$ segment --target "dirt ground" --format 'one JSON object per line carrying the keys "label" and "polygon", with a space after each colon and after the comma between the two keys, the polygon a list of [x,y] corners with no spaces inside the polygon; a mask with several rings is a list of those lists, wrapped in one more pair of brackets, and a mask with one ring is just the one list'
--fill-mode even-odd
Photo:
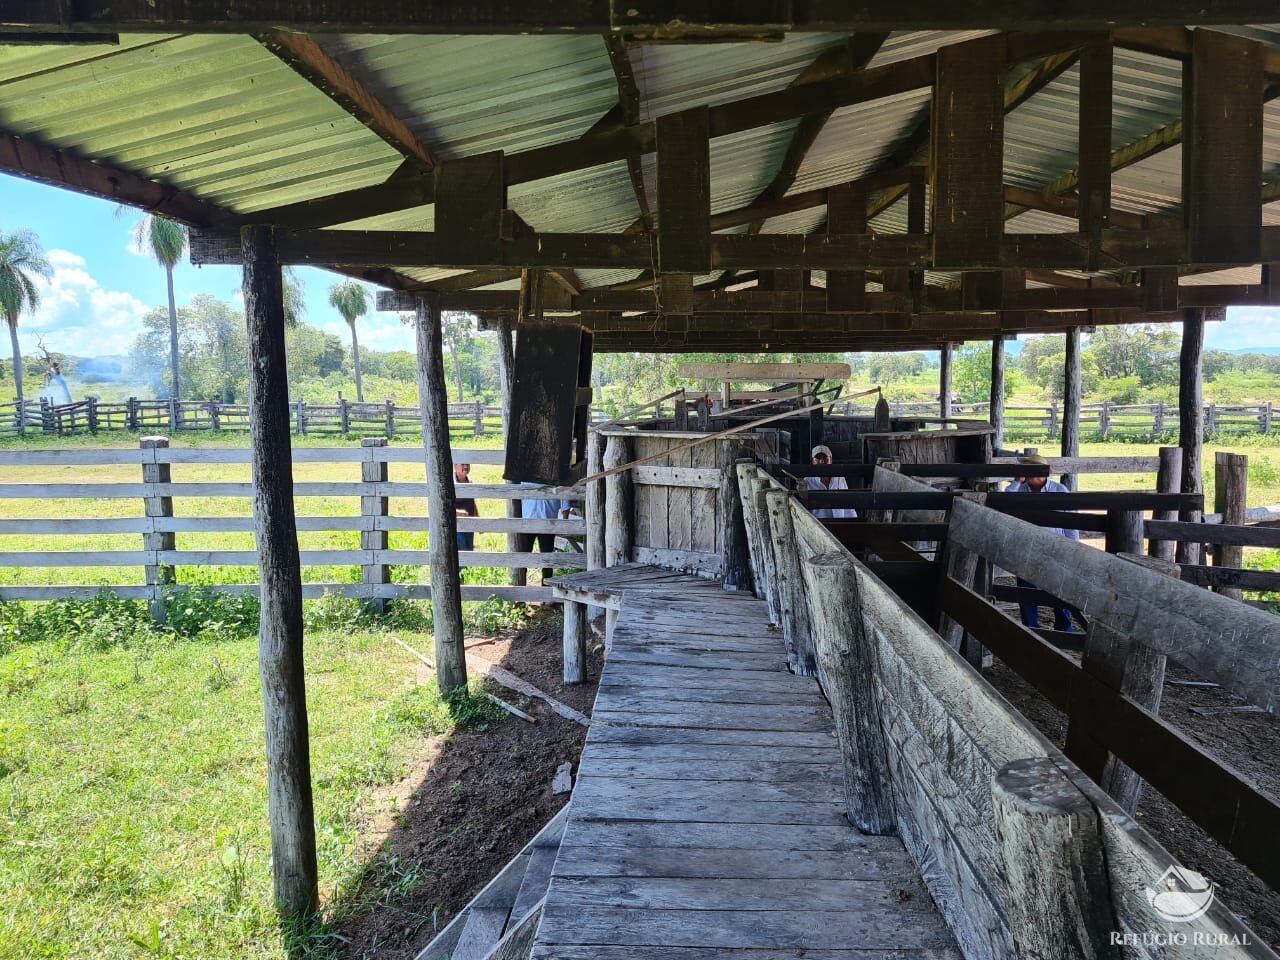
{"label": "dirt ground", "polygon": [[[550,785],[557,766],[566,761],[577,764],[587,729],[554,713],[540,700],[526,701],[514,692],[497,689],[496,694],[537,718],[534,725],[511,716],[484,732],[461,731],[430,741],[405,778],[376,798],[361,832],[377,847],[371,854],[372,869],[363,890],[351,896],[357,907],[331,930],[343,959],[411,960],[568,800],[568,796],[551,796]],[[531,628],[490,638],[468,637],[468,651],[502,666],[579,711],[590,714],[601,667],[601,655],[593,643],[588,657],[588,684],[565,688],[561,679],[561,620],[549,607]]]}
{"label": "dirt ground", "polygon": [[[1186,686],[1186,682],[1198,682],[1202,679],[1170,661],[1159,714],[1181,732],[1228,763],[1273,796],[1280,795],[1280,717],[1252,709],[1240,699],[1216,687]],[[1207,876],[1218,885],[1217,897],[1274,948],[1280,948],[1280,893],[1272,890],[1161,795],[1147,786],[1136,818],[1181,863]],[[1064,746],[1067,719],[999,659],[994,667],[984,672],[988,680],[1019,710],[1059,747]]]}

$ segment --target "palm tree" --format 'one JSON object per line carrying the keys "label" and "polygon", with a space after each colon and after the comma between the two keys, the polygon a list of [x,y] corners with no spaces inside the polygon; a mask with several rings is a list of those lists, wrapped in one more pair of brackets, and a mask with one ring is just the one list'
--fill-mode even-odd
{"label": "palm tree", "polygon": [[24,310],[34,310],[39,302],[39,293],[32,276],[52,277],[52,269],[35,234],[28,231],[18,231],[8,235],[0,234],[0,309],[7,323],[10,335],[16,399],[20,405],[23,400],[23,374],[21,353],[17,330],[19,317]]}
{"label": "palm tree", "polygon": [[355,382],[358,402],[363,402],[363,395],[359,351],[356,327],[356,320],[367,313],[369,309],[368,291],[360,284],[351,279],[331,286],[329,293],[329,302],[342,316],[349,326],[351,331],[352,353]]}
{"label": "palm tree", "polygon": [[186,250],[188,241],[187,227],[175,221],[152,213],[144,218],[135,229],[135,238],[139,247],[150,252],[164,268],[166,273],[170,330],[170,353],[171,397],[180,397],[178,325],[173,279],[173,269]]}
{"label": "palm tree", "polygon": [[286,324],[291,327],[296,326],[301,320],[305,312],[304,292],[302,284],[293,267],[285,267],[282,272],[282,288],[284,315]]}

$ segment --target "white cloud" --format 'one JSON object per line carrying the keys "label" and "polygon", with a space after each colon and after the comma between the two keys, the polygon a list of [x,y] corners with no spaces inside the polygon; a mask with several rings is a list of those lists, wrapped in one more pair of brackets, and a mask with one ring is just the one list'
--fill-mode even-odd
{"label": "white cloud", "polygon": [[[361,347],[382,351],[402,350],[411,352],[415,350],[413,329],[400,321],[400,314],[391,312],[373,312],[357,320],[357,334]],[[303,318],[306,322],[340,338],[349,347],[350,333],[347,323],[331,311],[326,316],[313,316],[309,313]]]}
{"label": "white cloud", "polygon": [[142,318],[149,308],[130,292],[105,289],[88,270],[85,258],[68,251],[55,249],[47,254],[54,273],[50,279],[36,278],[42,302],[36,311],[22,318],[20,326],[24,351],[35,349],[37,338],[42,337],[48,349],[81,356],[94,356],[128,352],[141,325]]}

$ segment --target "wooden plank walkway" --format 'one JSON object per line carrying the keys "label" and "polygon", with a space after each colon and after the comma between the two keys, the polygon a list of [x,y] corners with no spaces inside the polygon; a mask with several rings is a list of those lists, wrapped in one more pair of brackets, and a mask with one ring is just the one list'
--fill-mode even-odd
{"label": "wooden plank walkway", "polygon": [[788,673],[781,634],[769,624],[766,603],[688,575],[635,564],[559,578],[556,590],[608,595],[621,609],[532,956],[534,960],[770,960],[791,956],[815,960],[959,960],[960,953],[898,838],[862,836],[845,818],[841,769],[830,711],[815,682]]}

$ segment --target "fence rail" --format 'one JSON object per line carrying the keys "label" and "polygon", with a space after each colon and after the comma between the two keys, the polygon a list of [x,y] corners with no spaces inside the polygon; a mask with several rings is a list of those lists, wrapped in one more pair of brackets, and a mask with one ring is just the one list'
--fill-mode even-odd
{"label": "fence rail", "polygon": [[[0,568],[142,568],[146,582],[141,584],[0,585],[0,600],[42,600],[88,596],[105,589],[124,597],[159,601],[176,586],[178,567],[253,566],[259,561],[254,549],[177,549],[176,534],[252,533],[252,517],[183,515],[174,508],[195,498],[252,499],[253,483],[236,481],[171,481],[172,466],[250,463],[250,451],[241,449],[173,449],[148,438],[139,449],[99,450],[0,450],[0,472],[7,468],[139,466],[140,482],[0,482],[0,500],[137,500],[141,516],[90,518],[0,518],[0,536],[57,537],[116,535],[139,535],[141,549],[67,550],[0,550]],[[426,483],[388,480],[389,463],[422,463],[422,449],[385,447],[385,440],[366,439],[361,447],[302,448],[293,452],[296,463],[346,463],[360,465],[360,480],[298,481],[293,485],[296,497],[334,497],[354,500],[358,514],[297,517],[299,532],[360,533],[359,549],[302,549],[303,567],[360,567],[361,583],[304,583],[304,596],[315,597],[330,593],[379,602],[394,598],[430,599],[430,585],[392,582],[391,566],[427,567],[431,549],[392,549],[388,535],[398,532],[426,532],[430,524],[425,514],[392,514],[390,498],[426,498]],[[458,517],[458,532],[585,537],[587,527],[582,519],[503,517]],[[534,553],[527,549],[490,551],[461,550],[458,557],[463,567],[584,569],[583,552]],[[582,500],[581,487],[471,483],[460,489],[460,495],[477,500]],[[550,588],[515,585],[463,585],[463,599],[551,600]],[[501,450],[454,450],[455,460],[481,464],[501,464]],[[235,593],[256,592],[256,584],[217,584],[210,589]]]}
{"label": "fence rail", "polygon": [[[1120,437],[1156,439],[1179,430],[1179,411],[1176,405],[1159,403],[1145,404],[1121,404],[1106,402],[1081,406],[1080,427],[1082,434],[1101,438]],[[1204,408],[1204,431],[1207,438],[1230,434],[1251,433],[1271,434],[1276,427],[1274,415],[1277,408],[1269,401],[1262,404],[1248,405],[1207,403]],[[1056,437],[1061,434],[1062,404],[1054,403],[1043,406],[1005,406],[1005,437]],[[937,402],[913,402],[890,401],[893,416],[937,417],[939,412]],[[952,403],[951,417],[957,419],[970,417],[985,420],[989,417],[990,403]],[[831,412],[855,416],[871,416],[873,407],[839,403]]]}

